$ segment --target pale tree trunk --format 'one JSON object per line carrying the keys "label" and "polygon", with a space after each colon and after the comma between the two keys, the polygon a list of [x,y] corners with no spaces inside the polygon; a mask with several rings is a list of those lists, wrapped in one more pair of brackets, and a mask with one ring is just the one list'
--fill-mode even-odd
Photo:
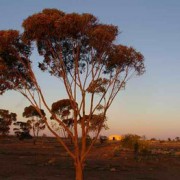
{"label": "pale tree trunk", "polygon": [[75,176],[75,180],[83,180],[83,163],[79,160],[78,159],[75,163],[75,171],[76,169],[75,174],[76,172]]}

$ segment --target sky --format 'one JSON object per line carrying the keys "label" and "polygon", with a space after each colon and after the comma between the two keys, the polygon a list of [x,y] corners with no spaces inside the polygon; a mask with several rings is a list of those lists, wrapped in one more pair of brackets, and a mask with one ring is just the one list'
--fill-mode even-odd
{"label": "sky", "polygon": [[[132,134],[144,135],[148,138],[157,138],[161,139],[174,138],[180,135],[180,25],[179,21],[180,17],[180,1],[178,0],[127,0],[37,0],[33,1],[27,0],[0,0],[0,30],[9,29],[16,29],[22,31],[21,25],[24,19],[33,14],[39,12],[45,8],[56,8],[68,13],[74,12],[81,13],[90,13],[99,18],[100,22],[115,25],[119,27],[120,33],[117,39],[117,43],[133,47],[144,55],[145,59],[146,73],[142,76],[133,78],[128,83],[125,90],[121,91],[112,105],[108,113],[108,122],[109,130],[101,132],[102,135],[133,133]],[[15,92],[11,91],[0,97],[0,108],[9,110],[18,114],[18,118],[22,119],[22,114],[24,107],[28,104],[25,98]],[[62,98],[65,96],[65,92],[60,88],[59,83],[54,83],[54,80],[41,74],[35,69],[48,102],[51,103],[57,100],[57,97]],[[32,55],[32,59],[39,59],[37,52]]]}

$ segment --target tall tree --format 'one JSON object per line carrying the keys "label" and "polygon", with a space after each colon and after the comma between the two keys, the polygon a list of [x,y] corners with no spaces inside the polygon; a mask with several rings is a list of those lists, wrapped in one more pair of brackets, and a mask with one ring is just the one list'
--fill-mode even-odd
{"label": "tall tree", "polygon": [[[100,132],[103,127],[104,121],[100,121],[94,140],[87,146],[86,139],[90,130],[90,124],[99,107],[102,106],[101,115],[101,119],[105,119],[108,110],[119,91],[125,87],[127,81],[134,75],[142,75],[144,72],[144,59],[142,54],[131,47],[120,45],[114,43],[118,34],[118,27],[101,23],[97,18],[90,14],[65,13],[56,9],[45,9],[41,12],[33,15],[24,20],[23,24],[24,32],[21,34],[17,31],[12,30],[0,31],[0,90],[1,94],[7,90],[13,89],[19,92],[27,98],[31,104],[39,113],[49,129],[55,136],[72,158],[74,161],[76,172],[76,180],[83,180],[83,175],[84,163],[90,150],[97,139]],[[43,61],[39,61],[39,67],[43,72],[47,72],[51,75],[59,79],[63,84],[73,111],[73,133],[57,114],[53,112],[46,102],[45,98],[36,78],[32,68],[31,62],[29,58],[31,53],[31,45],[38,49],[39,55],[43,57]],[[74,146],[73,152],[64,141],[50,125],[46,118],[40,111],[41,102],[52,117],[68,134],[71,138]],[[78,141],[81,135],[81,142]]]}
{"label": "tall tree", "polygon": [[41,113],[40,115],[39,112],[31,105],[29,106],[24,108],[23,117],[29,118],[27,123],[30,124],[31,128],[33,132],[34,140],[34,144],[36,144],[37,139],[39,135],[39,132],[45,129],[45,123],[43,119],[42,120],[41,115],[42,113],[43,117],[46,115],[43,109],[40,109]]}
{"label": "tall tree", "polygon": [[16,116],[17,117],[16,113],[11,113],[7,110],[3,109],[0,109],[0,135],[3,135],[4,136],[9,134],[10,127],[12,123],[13,122],[17,121],[16,120]]}

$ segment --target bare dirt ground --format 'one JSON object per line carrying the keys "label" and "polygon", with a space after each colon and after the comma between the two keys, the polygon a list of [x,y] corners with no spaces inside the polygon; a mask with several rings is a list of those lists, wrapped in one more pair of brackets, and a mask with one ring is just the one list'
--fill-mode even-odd
{"label": "bare dirt ground", "polygon": [[[85,166],[84,179],[87,180],[180,180],[180,143],[175,142],[163,143],[151,143],[151,148],[155,154],[139,156],[138,160],[134,160],[133,152],[125,149],[119,150],[119,142],[112,142],[114,143],[101,144],[96,144],[89,156]],[[60,179],[65,180],[74,180],[74,166],[71,160],[54,138],[50,138],[40,139],[37,145],[33,145],[33,140],[28,140],[20,141],[14,137],[10,137],[6,138],[0,138],[0,180],[56,180]]]}

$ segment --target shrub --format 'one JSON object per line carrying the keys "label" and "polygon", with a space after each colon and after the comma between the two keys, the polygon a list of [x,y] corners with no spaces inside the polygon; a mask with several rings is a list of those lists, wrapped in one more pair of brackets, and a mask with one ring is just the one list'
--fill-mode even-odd
{"label": "shrub", "polygon": [[100,136],[100,140],[99,138],[101,144],[105,143],[105,141],[106,143],[108,139],[107,136]]}
{"label": "shrub", "polygon": [[131,149],[134,151],[134,155],[136,159],[139,153],[144,154],[146,154],[150,152],[149,149],[148,142],[144,140],[141,140],[141,137],[137,135],[129,134],[127,135],[126,135],[123,137],[121,142],[122,146],[123,147]]}

